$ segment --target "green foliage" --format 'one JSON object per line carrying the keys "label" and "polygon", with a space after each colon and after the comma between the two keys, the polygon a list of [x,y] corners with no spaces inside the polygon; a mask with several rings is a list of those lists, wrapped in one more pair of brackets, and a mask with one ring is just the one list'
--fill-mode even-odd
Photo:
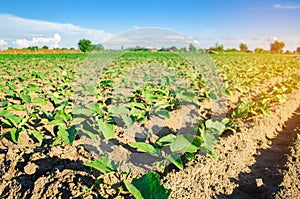
{"label": "green foliage", "polygon": [[101,44],[96,44],[98,45],[93,45],[93,50],[96,51],[103,51],[104,50],[104,46]]}
{"label": "green foliage", "polygon": [[83,165],[85,165],[93,168],[98,170],[103,173],[109,173],[116,172],[119,166],[119,164],[114,161],[110,160],[109,158],[105,156],[101,156],[101,157],[94,161],[88,162]]}
{"label": "green foliage", "polygon": [[189,47],[189,51],[193,52],[197,51],[197,48],[192,44],[190,44]]}
{"label": "green foliage", "polygon": [[[50,137],[53,146],[62,142],[72,144],[76,138],[79,129],[91,137],[100,136],[106,140],[114,138],[118,128],[126,128],[134,124],[139,125],[152,119],[152,114],[166,120],[171,116],[172,111],[176,110],[183,101],[201,106],[203,100],[216,100],[219,96],[217,89],[210,89],[208,80],[204,82],[203,75],[188,62],[178,55],[166,52],[149,52],[139,51],[124,54],[109,65],[101,70],[94,84],[73,86],[74,78],[81,78],[78,69],[82,64],[87,55],[83,54],[63,55],[0,55],[0,120],[1,134],[0,139],[8,139],[15,143],[21,143],[21,134],[28,134],[32,141],[41,145],[49,143],[44,141],[45,136],[50,134],[43,129],[52,129]],[[224,54],[212,55],[224,83],[220,92],[225,95],[238,92],[242,99],[233,112],[232,117],[241,119],[262,114],[269,115],[276,105],[286,102],[290,94],[299,87],[299,60],[293,56],[270,54],[259,55],[261,54],[228,53]],[[167,163],[173,163],[179,170],[184,170],[184,160],[191,161],[202,151],[212,156],[217,157],[213,151],[214,145],[218,143],[217,137],[225,131],[229,130],[234,132],[233,123],[227,119],[221,121],[205,119],[199,122],[196,135],[183,133],[177,135],[173,132],[160,138],[155,142],[140,142],[130,143],[131,147],[142,153],[146,153],[163,159],[159,164],[162,171]],[[104,156],[85,165],[99,170],[102,174],[95,182],[93,186],[104,182],[103,175],[115,175],[122,182],[118,185],[121,194],[127,194],[120,189],[125,186],[132,195],[137,198],[157,197],[162,199],[167,191],[159,188],[158,176],[150,174],[132,182],[127,178],[129,174],[120,170],[120,165]],[[284,77],[279,82],[258,93],[253,96],[249,94],[256,86],[277,77]],[[83,96],[91,96],[96,100],[86,105],[80,104],[72,109],[75,92]],[[127,71],[132,71],[131,77],[135,77],[146,69],[145,64],[152,73],[141,78],[139,83],[134,78],[126,79]],[[112,95],[118,88],[132,88],[130,95]],[[187,86],[176,84],[177,79],[187,79]],[[176,73],[164,75],[161,71],[171,68]],[[101,51],[108,57],[114,57],[111,51]],[[157,73],[154,69],[157,65],[161,67]],[[145,195],[146,189],[154,192]],[[157,76],[161,77],[159,81],[154,81]],[[199,57],[200,53],[196,52],[194,57]],[[147,184],[140,188],[138,184]],[[153,69],[148,65],[153,62]],[[218,50],[221,50],[221,46],[217,45]],[[157,191],[160,195],[155,195]]]}
{"label": "green foliage", "polygon": [[133,196],[137,199],[155,199],[157,198],[162,199],[166,199],[170,196],[171,190],[166,189],[162,186],[159,178],[159,174],[150,172],[148,172],[148,173],[142,176],[141,178],[132,180],[131,184],[126,181],[125,180],[125,185],[126,187]]}
{"label": "green foliage", "polygon": [[270,44],[270,52],[275,53],[282,53],[283,51],[284,46],[285,48],[285,43],[283,42],[281,42],[277,40],[274,41],[274,42]]}
{"label": "green foliage", "polygon": [[248,51],[248,47],[247,44],[243,43],[242,44],[241,42],[239,47],[241,52],[247,52]]}
{"label": "green foliage", "polygon": [[78,46],[81,51],[86,53],[87,52],[91,52],[93,49],[93,45],[91,41],[86,39],[82,39],[78,42]]}

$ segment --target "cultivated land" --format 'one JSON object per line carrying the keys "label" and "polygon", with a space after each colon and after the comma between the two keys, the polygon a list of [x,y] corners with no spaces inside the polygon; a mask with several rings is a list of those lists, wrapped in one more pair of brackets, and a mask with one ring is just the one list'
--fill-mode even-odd
{"label": "cultivated land", "polygon": [[[32,54],[0,55],[0,193],[2,198],[173,198],[296,198],[300,196],[300,60],[300,56],[294,55],[259,54],[226,54],[206,55],[194,53],[180,54],[161,52],[129,52],[121,55],[104,66],[98,63],[116,55],[108,51],[98,56],[79,54]],[[214,111],[213,102],[221,98],[225,109]],[[132,134],[132,130],[139,132],[146,128],[150,133],[143,135]],[[226,114],[226,119],[213,119],[214,114]],[[159,130],[154,132],[152,121],[159,121]],[[179,124],[185,122],[196,126],[195,130]],[[141,156],[135,160],[132,154]]]}

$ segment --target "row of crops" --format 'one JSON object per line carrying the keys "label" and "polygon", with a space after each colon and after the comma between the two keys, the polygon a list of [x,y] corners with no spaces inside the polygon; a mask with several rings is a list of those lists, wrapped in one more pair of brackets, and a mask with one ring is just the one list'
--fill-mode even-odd
{"label": "row of crops", "polygon": [[[170,164],[178,170],[184,170],[185,163],[193,160],[200,151],[217,158],[212,146],[217,143],[217,137],[226,131],[234,131],[236,121],[260,114],[270,114],[270,110],[277,104],[284,103],[291,92],[299,86],[299,57],[280,55],[229,54],[208,56],[199,54],[188,54],[182,55],[162,52],[141,52],[117,53],[108,51],[88,56],[83,54],[61,55],[0,55],[0,139],[7,139],[17,147],[33,147],[40,146],[51,147],[62,143],[71,144],[76,140],[85,137],[107,143],[111,141],[138,153],[145,154],[157,158],[155,162],[156,167],[139,178],[132,178],[130,170],[123,169],[126,161],[115,161],[103,152],[98,159],[84,164],[98,170],[102,173],[97,179],[92,187],[83,191],[92,191],[94,187],[102,183],[105,175],[114,175],[121,180],[117,188],[120,194],[131,194],[136,198],[167,198],[171,192],[161,185],[160,176]],[[196,110],[200,110],[204,101],[215,101],[232,95],[242,96],[239,101],[225,118],[217,119],[212,117],[213,110],[194,119],[194,133],[177,133],[176,129],[171,129],[167,134],[161,135],[157,134],[151,138],[140,141],[124,141],[120,136],[124,136],[132,126],[145,126],[148,122],[157,118],[164,120],[169,120],[172,114],[181,108],[185,104],[193,104]],[[250,95],[250,91],[258,86],[275,79],[275,83],[266,89],[259,90],[255,96]]]}

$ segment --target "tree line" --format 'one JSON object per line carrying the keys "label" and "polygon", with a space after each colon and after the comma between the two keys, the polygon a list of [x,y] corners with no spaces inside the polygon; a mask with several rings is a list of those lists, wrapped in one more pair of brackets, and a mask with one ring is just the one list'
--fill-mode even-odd
{"label": "tree line", "polygon": [[[215,46],[211,47],[207,49],[198,49],[192,44],[190,44],[188,48],[184,47],[180,48],[173,46],[166,48],[155,49],[151,49],[139,46],[128,48],[126,48],[126,50],[133,51],[147,51],[151,50],[156,51],[181,52],[193,51],[191,52],[200,51],[206,53],[230,52],[241,52],[250,53],[254,52],[250,50],[249,49],[247,44],[242,42],[239,46],[239,50],[235,48],[224,49],[224,47],[222,44],[216,43]],[[276,40],[271,43],[270,44],[270,49],[268,50],[261,48],[255,48],[254,51],[256,53],[284,53],[288,54],[293,53],[300,53],[300,47],[299,47],[293,52],[292,52],[288,50],[284,52],[285,43],[281,41]],[[98,51],[105,50],[104,46],[101,44],[93,44],[90,40],[86,39],[83,39],[79,40],[78,45],[79,50],[85,53],[88,53],[94,50]],[[49,47],[48,46],[44,46],[40,48],[37,46],[30,46],[26,48],[22,48],[22,50],[38,51],[40,49],[49,49]],[[74,49],[76,48],[73,47],[69,48],[53,48],[53,50],[76,50]],[[15,48],[9,47],[8,50],[12,50]],[[122,46],[122,50],[124,49]]]}
{"label": "tree line", "polygon": [[[249,49],[247,44],[242,42],[239,46],[240,51],[234,48],[228,49],[225,50],[223,45],[221,44],[216,43],[214,47],[210,47],[209,49],[198,49],[192,44],[190,44],[188,48],[184,47],[179,49],[177,47],[173,46],[168,48],[154,49],[150,49],[143,47],[139,46],[128,48],[125,50],[136,51],[147,51],[151,50],[160,51],[167,51],[174,52],[178,51],[182,52],[193,51],[201,51],[210,53],[225,52],[242,52],[249,53],[253,51],[249,50]],[[256,53],[284,53],[284,51],[285,43],[281,41],[275,40],[274,42],[270,43],[270,49],[266,50],[262,48],[255,48],[254,51]],[[85,39],[81,39],[78,43],[78,45],[79,49],[83,52],[90,52],[93,50],[104,50],[104,46],[101,44],[95,45],[89,40]],[[294,53],[300,53],[300,47],[298,47]],[[293,53],[288,50],[285,53]]]}

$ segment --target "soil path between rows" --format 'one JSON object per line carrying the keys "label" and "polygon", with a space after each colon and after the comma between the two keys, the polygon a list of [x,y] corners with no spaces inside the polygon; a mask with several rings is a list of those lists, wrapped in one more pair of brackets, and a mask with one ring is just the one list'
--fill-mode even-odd
{"label": "soil path between rows", "polygon": [[[294,139],[299,133],[299,118],[300,90],[293,93],[285,103],[276,107],[270,116],[261,115],[253,119],[241,124],[241,131],[233,135],[225,136],[220,139],[220,145],[215,146],[215,151],[220,159],[217,160],[210,157],[206,157],[198,156],[196,160],[189,165],[184,171],[168,173],[165,179],[165,185],[172,190],[171,198],[246,198],[273,198],[278,191],[285,193],[281,195],[295,195],[300,193],[296,183],[284,184],[283,178],[288,178],[289,171],[286,171],[286,165],[287,157],[290,153],[289,147],[293,145]],[[299,179],[297,170],[294,175],[289,177]],[[290,179],[285,179],[285,181],[293,181]],[[298,153],[292,156],[298,156]],[[298,160],[300,157],[294,157]],[[292,185],[293,189],[289,189]]]}
{"label": "soil path between rows", "polygon": [[270,140],[272,143],[269,148],[265,149],[260,149],[257,151],[257,155],[254,155],[255,159],[255,164],[250,166],[251,172],[249,173],[240,173],[238,180],[233,180],[239,185],[232,193],[226,197],[233,198],[273,198],[280,189],[280,185],[283,180],[284,174],[285,164],[287,160],[288,156],[290,152],[290,146],[295,140],[297,136],[300,132],[300,106],[298,109],[294,112],[292,117],[285,122],[284,127],[278,134],[275,138]]}

